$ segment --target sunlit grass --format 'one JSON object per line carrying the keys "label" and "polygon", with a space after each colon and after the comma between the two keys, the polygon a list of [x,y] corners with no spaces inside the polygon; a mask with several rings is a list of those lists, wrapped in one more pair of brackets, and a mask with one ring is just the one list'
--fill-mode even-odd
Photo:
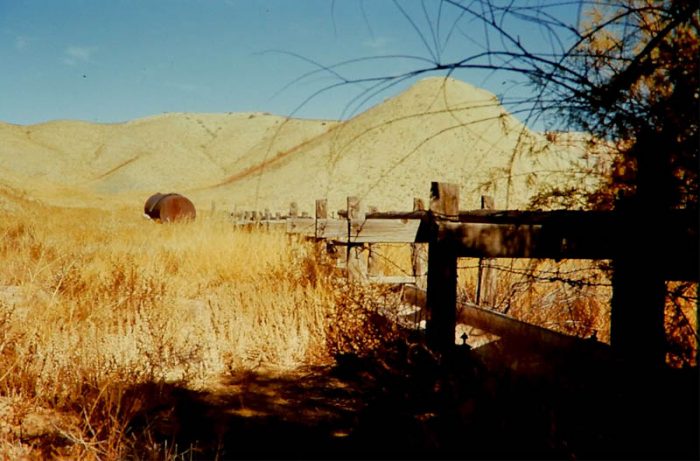
{"label": "sunlit grass", "polygon": [[[293,368],[305,364],[327,363],[330,359],[325,337],[334,299],[332,290],[318,277],[310,280],[306,272],[311,264],[306,247],[290,240],[284,233],[266,232],[252,233],[234,229],[227,220],[207,216],[189,224],[159,225],[126,211],[69,210],[49,208],[28,204],[27,209],[0,221],[0,259],[0,395],[17,397],[17,403],[68,410],[77,406],[101,408],[107,406],[118,413],[114,386],[144,382],[183,382],[192,387],[205,385],[208,380],[229,371],[264,367]],[[81,421],[74,439],[90,440],[110,438],[95,431],[93,413],[78,415]],[[104,452],[86,442],[73,445],[84,447],[82,455]]]}
{"label": "sunlit grass", "polygon": [[[0,455],[10,458],[64,456],[73,459],[118,459],[124,457],[133,441],[127,437],[127,425],[150,398],[129,390],[140,384],[177,383],[193,389],[205,388],[223,375],[258,369],[292,370],[307,365],[332,364],[335,354],[371,349],[393,337],[373,317],[377,305],[397,304],[400,292],[386,288],[355,285],[331,276],[328,268],[321,267],[316,248],[280,231],[249,231],[233,227],[226,216],[204,215],[193,222],[170,225],[155,224],[130,210],[57,209],[25,202],[21,208],[0,220]],[[535,324],[584,338],[594,335],[601,341],[609,342],[609,303],[611,291],[605,276],[593,263],[522,260],[492,260],[496,280],[480,294],[494,309]],[[667,310],[669,334],[677,346],[669,360],[675,365],[696,362],[697,311],[693,307],[698,285],[672,285],[679,294]],[[373,250],[375,275],[407,275],[412,272],[410,247],[406,245],[377,245]],[[459,259],[458,289],[461,301],[476,302],[477,259]],[[27,415],[46,420],[36,428],[26,427]],[[159,448],[158,455],[175,457],[171,449]]]}

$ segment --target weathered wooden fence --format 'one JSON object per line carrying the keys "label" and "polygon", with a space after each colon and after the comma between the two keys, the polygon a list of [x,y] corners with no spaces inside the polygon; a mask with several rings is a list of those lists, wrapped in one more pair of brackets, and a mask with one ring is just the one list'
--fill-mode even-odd
{"label": "weathered wooden fence", "polygon": [[[482,197],[482,209],[467,211],[459,210],[458,185],[433,182],[431,186],[429,207],[427,211],[420,200],[415,199],[413,210],[408,212],[381,212],[365,209],[357,197],[348,197],[346,210],[340,210],[337,218],[329,218],[326,200],[316,200],[315,217],[301,213],[294,204],[285,220],[266,212],[243,217],[243,221],[266,226],[285,223],[287,232],[327,241],[330,246],[343,248],[348,278],[360,282],[410,283],[406,290],[407,298],[427,309],[426,337],[429,344],[439,352],[454,348],[457,319],[457,262],[460,257],[480,258],[477,298],[488,298],[489,258],[611,259],[614,269],[611,323],[611,347],[618,356],[642,366],[660,366],[665,360],[664,300],[654,296],[645,296],[650,284],[674,280],[698,281],[698,217],[696,212],[677,209],[664,216],[648,217],[654,220],[663,220],[663,225],[648,226],[654,233],[645,233],[644,219],[638,212],[632,215],[623,207],[614,211],[531,211],[493,210],[492,201]],[[527,336],[554,346],[575,343],[578,339],[519,321],[490,310],[469,304],[460,308],[460,321],[501,336]],[[412,245],[413,274],[409,276],[390,277],[374,275],[372,269],[372,245],[379,243],[403,243]],[[648,252],[657,256],[641,266],[639,255]],[[363,250],[369,254],[363,259]]]}

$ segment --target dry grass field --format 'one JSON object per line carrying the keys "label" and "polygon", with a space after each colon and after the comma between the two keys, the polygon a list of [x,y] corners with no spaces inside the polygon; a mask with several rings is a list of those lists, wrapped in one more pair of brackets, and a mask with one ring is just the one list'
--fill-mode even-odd
{"label": "dry grass field", "polygon": [[[475,418],[501,411],[506,438],[518,423],[501,410],[475,408],[475,392],[494,392],[489,404],[522,397],[513,380],[498,370],[499,384],[475,373],[478,362],[468,358],[446,378],[434,369],[428,353],[420,360],[388,346],[403,335],[375,318],[375,311],[401,307],[395,290],[348,285],[322,265],[314,247],[275,231],[247,231],[233,227],[225,215],[205,214],[193,222],[162,226],[138,216],[130,209],[101,210],[50,207],[14,197],[17,209],[1,222],[0,319],[0,451],[5,459],[127,459],[206,459],[226,455],[214,444],[228,445],[210,434],[242,434],[242,456],[249,457],[263,437],[278,437],[293,454],[301,442],[316,444],[321,455],[342,453],[349,433],[359,438],[358,451],[376,442],[373,427],[388,418],[397,429],[384,434],[400,453],[407,416],[422,434],[418,448],[453,449],[455,442],[432,424],[440,411],[422,406],[445,404],[433,401],[434,386],[452,386],[445,396],[463,406],[449,419],[455,430]],[[585,338],[595,331],[603,341],[609,333],[605,299],[608,289],[525,282],[524,271],[531,264],[497,260],[494,264],[501,268],[495,295],[496,308],[529,321]],[[527,432],[533,439],[512,449],[548,453],[540,444],[552,437],[551,453],[568,453],[556,433]],[[472,302],[476,284],[474,261],[465,258],[460,265],[460,296]],[[384,247],[383,272],[392,273],[408,265],[405,247]],[[542,370],[544,364],[501,356],[510,367]],[[552,424],[548,416],[536,415],[537,424]],[[551,277],[553,266],[542,266],[539,273]],[[564,422],[555,430],[570,430]],[[480,333],[468,330],[478,342]],[[270,422],[271,413],[282,419]],[[401,394],[410,400],[394,400]]]}
{"label": "dry grass field", "polygon": [[[439,359],[416,340],[416,330],[404,331],[376,314],[405,309],[397,287],[353,285],[326,264],[316,247],[278,231],[246,230],[231,225],[230,212],[252,209],[282,211],[294,200],[305,210],[318,198],[327,198],[331,210],[343,208],[346,195],[356,195],[383,210],[407,210],[413,197],[425,197],[431,180],[460,183],[462,209],[476,209],[480,193],[495,195],[497,208],[524,208],[535,195],[553,185],[596,187],[606,157],[577,134],[534,134],[504,111],[494,96],[457,80],[429,79],[346,122],[283,119],[269,114],[167,114],[110,126],[63,120],[35,126],[0,125],[0,459],[69,459],[74,460],[382,457],[607,458],[616,456],[681,458],[696,449],[696,376],[684,370],[697,370],[697,284],[671,285],[668,311],[669,363],[680,369],[659,389],[648,376],[629,375],[614,362],[592,362],[566,355],[534,356],[498,347],[486,334],[460,325],[455,341],[467,330],[473,350],[459,349],[454,358]],[[610,284],[605,267],[593,262],[493,260],[495,277],[481,301],[502,313],[567,334],[609,342]],[[195,221],[160,225],[142,217],[144,199],[156,192],[184,192],[198,207]],[[390,276],[410,272],[410,256],[405,246],[376,247],[380,271]],[[478,261],[464,258],[459,263],[459,300],[476,302]]]}
{"label": "dry grass field", "polygon": [[1,317],[0,360],[3,419],[2,453],[23,452],[20,440],[27,437],[22,413],[48,407],[65,416],[54,430],[72,443],[69,456],[81,457],[91,454],[118,455],[125,436],[118,397],[120,386],[149,382],[187,382],[197,387],[230,370],[254,369],[262,365],[282,369],[327,362],[326,329],[334,298],[328,287],[310,280],[303,247],[291,245],[283,234],[255,234],[234,231],[226,222],[208,218],[181,225],[160,226],[126,212],[83,209],[59,209],[26,203],[26,208],[1,221],[0,313]]}

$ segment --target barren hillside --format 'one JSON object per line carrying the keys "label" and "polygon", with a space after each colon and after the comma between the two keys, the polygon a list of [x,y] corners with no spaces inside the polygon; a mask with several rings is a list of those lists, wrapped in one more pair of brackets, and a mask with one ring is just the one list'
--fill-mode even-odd
{"label": "barren hillside", "polygon": [[119,124],[96,124],[74,121],[57,121],[38,125],[22,126],[0,123],[0,183],[17,194],[60,206],[133,206],[137,211],[150,193],[176,191],[188,195],[199,209],[258,209],[285,210],[291,200],[310,210],[315,198],[328,198],[331,209],[343,208],[346,195],[358,195],[382,209],[407,209],[413,197],[426,197],[430,180],[456,182],[461,185],[463,207],[476,207],[480,193],[495,195],[498,207],[521,208],[542,185],[572,183],[589,187],[572,173],[583,164],[591,166],[583,155],[584,142],[550,142],[544,135],[530,131],[505,111],[494,95],[454,79],[426,78],[403,93],[345,122],[289,119],[262,113],[201,114],[193,113],[164,114]]}

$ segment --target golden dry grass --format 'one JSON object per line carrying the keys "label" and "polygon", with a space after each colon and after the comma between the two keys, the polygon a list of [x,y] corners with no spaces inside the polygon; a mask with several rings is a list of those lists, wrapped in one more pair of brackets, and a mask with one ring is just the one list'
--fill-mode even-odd
{"label": "golden dry grass", "polygon": [[[13,197],[15,206],[0,223],[0,412],[0,455],[12,459],[38,459],[55,456],[71,459],[120,459],[127,455],[134,442],[127,429],[129,422],[148,403],[149,397],[132,390],[143,383],[177,383],[193,390],[209,387],[221,376],[259,369],[292,370],[305,365],[331,364],[335,353],[367,351],[396,336],[373,316],[379,304],[385,309],[398,306],[397,293],[386,289],[356,286],[334,278],[321,266],[314,247],[289,238],[283,231],[253,232],[234,228],[224,214],[202,213],[195,222],[159,226],[127,209],[112,210],[52,208]],[[609,288],[593,268],[582,270],[579,263],[495,260],[498,276],[494,297],[494,307],[524,320],[585,338],[595,332],[600,340],[609,340]],[[697,331],[697,318],[690,301],[682,301],[678,310],[669,306],[670,325],[681,325],[668,333],[677,336],[677,357],[687,356],[694,363],[697,350],[686,331]],[[408,246],[386,245],[376,247],[377,272],[390,275],[411,272]],[[461,259],[458,285],[463,301],[474,301],[476,286],[476,260]],[[560,275],[603,284],[590,286],[550,281]],[[159,458],[174,459],[179,453],[171,447],[159,447],[155,451]],[[690,299],[697,287],[679,288]]]}
{"label": "golden dry grass", "polygon": [[[333,293],[320,278],[310,278],[306,247],[295,244],[282,233],[253,233],[235,230],[225,219],[207,218],[178,225],[159,225],[124,211],[53,209],[27,203],[23,209],[0,222],[0,257],[4,262],[0,270],[0,395],[7,397],[2,406],[8,414],[0,435],[0,454],[19,444],[21,415],[33,408],[50,408],[65,412],[73,418],[62,427],[67,438],[86,442],[72,444],[75,456],[118,454],[119,444],[105,441],[119,434],[119,386],[126,383],[179,381],[195,388],[223,373],[263,366],[287,369],[310,363],[328,362],[326,332],[334,300]],[[95,432],[96,420],[111,427]],[[95,417],[101,407],[108,413]]]}
{"label": "golden dry grass", "polygon": [[[596,335],[597,340],[610,343],[610,299],[612,292],[609,278],[596,262],[540,260],[532,259],[492,259],[483,264],[491,268],[490,276],[484,273],[484,277],[491,277],[491,283],[482,284],[481,303],[488,307],[527,322],[571,335],[586,338]],[[465,259],[460,262],[463,293],[467,301],[476,302],[478,259]]]}

